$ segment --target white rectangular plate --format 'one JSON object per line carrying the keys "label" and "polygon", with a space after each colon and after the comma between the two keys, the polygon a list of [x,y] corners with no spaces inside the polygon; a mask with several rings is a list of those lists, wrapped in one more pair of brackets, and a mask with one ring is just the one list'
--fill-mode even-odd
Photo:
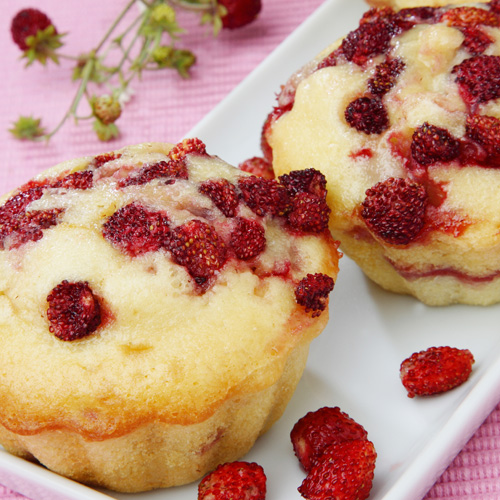
{"label": "white rectangular plate", "polygon": [[[330,324],[313,344],[305,374],[282,419],[265,435],[260,438],[253,449],[244,459],[257,462],[263,466],[268,477],[268,498],[275,500],[301,499],[297,489],[305,476],[292,452],[289,434],[295,422],[307,412],[323,406],[339,406],[365,427],[378,452],[378,457],[371,500],[420,500],[500,399],[500,336],[498,330],[499,306],[485,308],[460,306],[429,308],[411,298],[386,293],[368,281],[350,259],[343,257],[340,274],[332,296]],[[275,95],[288,76],[333,41],[356,27],[366,6],[362,0],[328,0],[279,47],[236,89],[187,136],[198,136],[206,143],[208,151],[234,164],[259,153],[260,132],[264,119],[275,103]],[[0,482],[36,500],[50,499],[93,500],[192,500],[197,498],[197,484],[145,493],[127,495],[91,489],[58,476],[38,466],[13,457],[0,449]],[[471,350],[476,360],[472,376],[466,384],[446,394],[425,399],[409,399],[399,380],[399,364],[412,353],[435,345],[450,345]]]}

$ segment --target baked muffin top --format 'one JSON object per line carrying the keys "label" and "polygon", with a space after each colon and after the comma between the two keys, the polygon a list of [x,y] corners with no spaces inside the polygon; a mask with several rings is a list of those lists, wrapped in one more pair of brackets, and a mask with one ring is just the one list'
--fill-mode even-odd
{"label": "baked muffin top", "polygon": [[[328,200],[332,209],[331,228],[343,230],[355,225],[368,228],[369,234],[396,248],[404,248],[408,245],[427,245],[432,239],[455,245],[464,242],[464,249],[472,249],[476,244],[493,245],[500,243],[499,155],[500,145],[500,4],[494,2],[442,7],[421,7],[397,10],[388,7],[374,8],[366,12],[357,28],[325,50],[289,79],[278,96],[277,105],[264,126],[263,149],[268,158],[272,158],[277,175],[292,169],[304,169],[313,166],[324,173],[328,181]],[[390,204],[399,201],[406,206],[406,212],[392,228],[373,218],[373,208],[392,210]],[[498,269],[498,262],[474,262],[476,275],[487,274]],[[449,255],[443,253],[443,265],[448,264]],[[387,192],[397,192],[391,202]]]}
{"label": "baked muffin top", "polygon": [[68,428],[97,439],[121,434],[145,421],[156,420],[184,424],[200,421],[211,415],[226,399],[265,388],[278,380],[289,352],[300,342],[311,340],[328,321],[328,298],[338,271],[338,247],[326,229],[329,210],[322,195],[313,195],[314,186],[324,186],[324,178],[317,172],[270,181],[251,176],[208,154],[202,141],[190,139],[176,145],[148,143],[97,156],[63,162],[3,198],[0,210],[0,346],[0,423],[19,433],[35,433],[43,429]]}

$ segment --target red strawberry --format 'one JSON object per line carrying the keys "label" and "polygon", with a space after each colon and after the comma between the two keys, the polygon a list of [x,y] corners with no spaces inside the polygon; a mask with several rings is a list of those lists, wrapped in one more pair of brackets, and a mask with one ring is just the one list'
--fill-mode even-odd
{"label": "red strawberry", "polygon": [[389,127],[389,117],[382,101],[379,97],[372,97],[364,96],[353,101],[348,105],[345,111],[345,118],[348,124],[360,132],[367,134],[380,134]]}
{"label": "red strawberry", "polygon": [[293,106],[293,101],[286,106],[279,106],[274,108],[271,113],[269,113],[263,125],[261,133],[261,142],[260,146],[265,160],[266,160],[272,164],[273,155],[272,154],[272,148],[270,147],[268,139],[272,131],[272,128],[275,122],[283,115],[287,112],[291,110]]}
{"label": "red strawberry", "polygon": [[85,190],[91,188],[93,185],[93,175],[92,171],[78,171],[67,175],[50,186],[54,188],[77,189]]}
{"label": "red strawberry", "polygon": [[398,59],[388,59],[375,68],[374,76],[368,81],[368,88],[373,95],[380,96],[385,94],[395,85],[397,78],[404,69],[406,64],[401,59],[397,58]]}
{"label": "red strawberry", "polygon": [[255,257],[264,251],[266,246],[265,230],[261,224],[257,221],[239,217],[237,218],[235,227],[231,233],[230,240],[230,244],[238,259],[243,260],[248,260]]}
{"label": "red strawberry", "polygon": [[325,198],[306,192],[302,192],[293,197],[292,202],[292,208],[288,215],[288,222],[292,228],[301,232],[312,233],[320,233],[328,228],[330,209],[326,202]]}
{"label": "red strawberry", "polygon": [[35,8],[27,8],[18,12],[12,20],[11,25],[11,33],[13,40],[21,50],[25,51],[29,48],[26,42],[26,39],[31,36],[35,36],[38,32],[44,30],[53,24],[50,18],[46,14]]}
{"label": "red strawberry", "polygon": [[221,178],[216,180],[212,179],[203,182],[200,186],[199,191],[210,198],[219,210],[227,217],[234,217],[238,208],[239,200],[236,187],[226,179]]}
{"label": "red strawberry", "polygon": [[329,54],[321,61],[319,63],[316,69],[319,70],[323,68],[331,67],[335,66],[342,60],[343,54],[342,47],[338,47],[340,48],[336,49]]}
{"label": "red strawberry", "polygon": [[412,398],[416,395],[421,396],[431,395],[448,391],[464,383],[470,376],[474,362],[474,358],[470,351],[466,349],[459,349],[445,346],[443,347],[432,347],[426,350],[414,353],[408,358],[402,362],[400,369],[400,375],[403,386],[408,390],[408,397]]}
{"label": "red strawberry", "polygon": [[112,215],[103,225],[102,233],[104,237],[121,251],[133,257],[143,254],[147,252],[156,251],[166,245],[170,234],[169,219],[166,214],[159,212],[151,211],[135,203],[132,203],[121,208]]}
{"label": "red strawberry", "polygon": [[366,22],[362,24],[356,29],[350,32],[342,41],[341,48],[343,54],[347,60],[359,65],[363,65],[371,58],[384,53],[388,50],[393,33],[389,24],[383,19],[377,19],[371,22]]}
{"label": "red strawberry", "polygon": [[222,464],[218,466],[215,470],[203,478],[198,487],[198,500],[264,500],[266,496],[266,477],[263,469],[259,464],[239,461]]}
{"label": "red strawberry", "polygon": [[308,472],[320,461],[323,454],[328,447],[333,444],[337,444],[346,441],[367,438],[367,433],[365,429],[337,407],[323,407],[313,412],[309,412],[296,423],[293,428],[290,435],[295,454],[304,468]]}
{"label": "red strawberry", "polygon": [[479,25],[494,26],[499,26],[500,22],[500,18],[492,11],[476,7],[458,7],[447,10],[442,16],[441,21],[444,22],[450,26],[457,27],[475,27]]}
{"label": "red strawberry", "polygon": [[416,129],[412,137],[411,150],[412,157],[418,164],[426,166],[439,162],[449,162],[457,158],[460,153],[460,142],[449,133],[446,129],[428,124],[427,122]]}
{"label": "red strawberry", "polygon": [[97,329],[101,322],[101,308],[98,300],[87,282],[69,282],[64,280],[51,291],[47,298],[48,305],[47,315],[50,325],[49,330],[58,338],[65,341],[69,341],[79,339],[89,335]]}
{"label": "red strawberry", "polygon": [[390,7],[373,7],[364,13],[360,21],[360,25],[368,23],[371,23],[375,21],[391,19],[394,14],[394,10]]}
{"label": "red strawberry", "polygon": [[188,179],[188,171],[184,159],[177,160],[161,161],[155,164],[147,165],[139,170],[139,171],[124,179],[119,183],[119,187],[126,187],[132,185],[142,185],[158,178],[165,178],[168,183],[172,183],[176,179]]}
{"label": "red strawberry", "polygon": [[473,114],[467,117],[466,124],[466,136],[482,146],[488,155],[493,156],[500,156],[500,120],[493,116]]}
{"label": "red strawberry", "polygon": [[465,103],[474,108],[478,104],[500,97],[500,56],[488,55],[479,55],[466,59],[452,69],[452,73],[456,75],[455,81],[457,82],[460,93]]}
{"label": "red strawberry", "polygon": [[44,182],[31,181],[21,187],[17,193],[8,199],[0,209],[0,217],[8,215],[19,215],[25,211],[30,203],[42,197],[44,190],[48,183]]}
{"label": "red strawberry", "polygon": [[227,13],[222,18],[222,24],[224,29],[234,29],[242,27],[254,21],[260,12],[262,7],[261,0],[218,0],[219,4],[225,7]]}
{"label": "red strawberry", "polygon": [[313,194],[323,199],[326,198],[327,191],[326,186],[327,182],[323,173],[313,168],[308,169],[292,171],[279,177],[278,180],[287,190],[290,196],[293,197],[300,193],[308,193]]}
{"label": "red strawberry", "polygon": [[172,232],[172,236],[169,247],[175,262],[180,265],[185,267],[197,284],[203,287],[207,287],[209,283],[209,279],[219,270],[223,267],[226,261],[226,249],[222,240],[218,235],[214,227],[200,220],[195,219],[175,228]]}
{"label": "red strawberry", "polygon": [[14,249],[30,241],[37,241],[43,237],[43,230],[48,228],[57,224],[59,215],[63,212],[63,209],[55,209],[27,212],[30,203],[42,197],[44,190],[48,185],[45,181],[41,183],[36,181],[32,181],[21,187],[19,192],[7,200],[4,205],[0,207],[0,248],[5,248]]}
{"label": "red strawberry", "polygon": [[500,14],[500,0],[490,0],[489,5],[491,10],[496,13],[499,14]]}
{"label": "red strawberry", "polygon": [[116,159],[119,159],[121,156],[121,154],[117,154],[112,152],[113,153],[106,153],[101,155],[95,156],[90,165],[96,167],[94,168],[99,168],[103,166],[105,164]]}
{"label": "red strawberry", "polygon": [[255,176],[244,176],[239,178],[238,183],[244,203],[254,212],[258,215],[263,216],[267,214],[274,216],[284,216],[291,210],[291,203],[290,198],[285,187],[280,184],[274,179],[270,180]]}
{"label": "red strawberry", "polygon": [[471,26],[472,27],[466,27],[461,29],[461,31],[464,36],[464,40],[462,46],[472,55],[479,55],[483,53],[489,45],[495,41],[492,38],[480,28]]}
{"label": "red strawberry", "polygon": [[435,7],[414,7],[412,8],[408,8],[402,9],[394,14],[388,21],[390,22],[393,32],[397,34],[408,30],[419,24],[433,24],[439,21],[443,10]]}
{"label": "red strawberry", "polygon": [[391,245],[403,245],[411,243],[418,235],[424,226],[426,208],[428,201],[428,196],[423,186],[407,179],[397,178],[389,178],[378,183],[366,191],[366,197],[362,204],[363,208],[361,215],[369,229],[379,237]]}
{"label": "red strawberry", "polygon": [[171,160],[177,161],[183,159],[186,155],[190,154],[194,154],[203,156],[207,155],[206,146],[200,139],[196,138],[189,138],[185,139],[174,146],[170,151],[168,155]]}
{"label": "red strawberry", "polygon": [[297,303],[305,308],[305,312],[312,312],[311,317],[317,317],[326,309],[328,302],[328,296],[334,287],[334,280],[330,277],[321,273],[314,274],[308,274],[300,281],[295,290],[295,295]]}
{"label": "red strawberry", "polygon": [[248,159],[239,164],[238,168],[241,170],[256,176],[262,177],[266,179],[274,179],[275,175],[272,164],[273,163],[263,157],[257,157],[257,156]]}
{"label": "red strawberry", "polygon": [[330,445],[319,461],[311,470],[301,485],[298,489],[302,496],[309,500],[365,500],[369,496],[373,481],[376,458],[376,453],[372,442],[366,439],[358,439]]}

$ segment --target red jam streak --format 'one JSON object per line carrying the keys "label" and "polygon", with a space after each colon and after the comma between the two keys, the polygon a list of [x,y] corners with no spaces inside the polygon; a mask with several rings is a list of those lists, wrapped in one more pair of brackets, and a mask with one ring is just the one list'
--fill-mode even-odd
{"label": "red jam streak", "polygon": [[391,265],[402,277],[408,281],[414,281],[421,279],[436,277],[451,277],[466,284],[479,284],[491,282],[500,276],[500,270],[484,276],[475,276],[451,267],[436,268],[431,268],[427,270],[418,270],[411,266],[400,266],[390,259],[386,257],[386,259]]}

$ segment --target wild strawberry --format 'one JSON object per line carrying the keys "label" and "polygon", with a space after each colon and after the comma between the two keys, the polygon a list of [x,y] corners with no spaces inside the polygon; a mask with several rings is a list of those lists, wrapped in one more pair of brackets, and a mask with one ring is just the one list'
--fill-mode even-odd
{"label": "wild strawberry", "polygon": [[322,199],[326,198],[327,191],[326,186],[327,182],[323,173],[313,168],[308,169],[292,171],[279,177],[278,180],[285,187],[292,198],[301,193],[309,193],[317,196]]}
{"label": "wild strawberry", "polygon": [[151,211],[135,203],[131,203],[117,210],[103,225],[102,232],[104,237],[121,251],[133,257],[143,254],[147,252],[156,251],[166,245],[170,234],[169,219],[167,215],[161,212]]}
{"label": "wild strawberry", "polygon": [[432,125],[426,122],[415,130],[412,137],[411,150],[412,157],[418,164],[426,166],[441,162],[449,162],[457,158],[460,153],[460,142],[449,133],[446,129]]}
{"label": "wild strawberry", "polygon": [[171,160],[177,161],[183,159],[186,155],[190,154],[194,154],[203,156],[207,155],[206,146],[200,139],[196,138],[189,138],[185,139],[174,146],[170,151],[168,155]]}
{"label": "wild strawberry", "polygon": [[288,222],[293,229],[303,232],[320,233],[328,228],[330,209],[326,202],[325,198],[305,192],[296,195],[292,200],[292,208],[288,215]]}
{"label": "wild strawberry", "polygon": [[309,472],[313,466],[317,464],[324,452],[330,445],[346,441],[367,438],[367,433],[365,429],[337,407],[323,407],[313,412],[309,412],[296,423],[293,428],[290,435],[295,454],[305,470]]}
{"label": "wild strawberry", "polygon": [[14,41],[23,52],[23,57],[27,59],[27,65],[32,64],[35,60],[45,65],[49,58],[58,64],[59,60],[57,50],[63,45],[61,41],[62,35],[59,34],[48,16],[37,9],[29,8],[22,10],[16,14],[11,23],[11,34]]}
{"label": "wild strawberry", "polygon": [[265,250],[266,246],[265,230],[261,224],[257,221],[239,217],[236,221],[236,225],[231,233],[230,240],[230,244],[238,259],[243,260],[248,260],[257,256]]}
{"label": "wild strawberry", "polygon": [[427,193],[422,185],[403,178],[388,178],[367,190],[365,199],[362,204],[363,208],[361,215],[369,229],[379,237],[391,245],[405,245],[411,243],[418,235],[424,226],[426,209],[428,201]]}
{"label": "wild strawberry", "polygon": [[360,25],[368,23],[371,23],[375,21],[384,20],[390,19],[394,14],[394,10],[390,7],[373,7],[364,13],[360,20]]}
{"label": "wild strawberry", "polygon": [[285,106],[280,106],[274,107],[272,111],[267,116],[262,128],[261,135],[261,140],[260,144],[264,159],[272,164],[273,155],[272,154],[272,149],[269,144],[268,139],[272,131],[272,128],[275,122],[283,115],[287,112],[291,110],[293,106],[293,102],[292,102]]}
{"label": "wild strawberry", "polygon": [[329,67],[333,67],[337,65],[342,59],[344,57],[343,54],[342,47],[338,47],[340,48],[336,49],[329,54],[320,61],[316,69],[318,70]]}
{"label": "wild strawberry", "polygon": [[120,104],[118,100],[112,96],[106,95],[102,95],[94,98],[91,101],[93,113],[95,117],[99,119],[103,124],[108,125],[115,122],[121,115],[122,109]]}
{"label": "wild strawberry", "polygon": [[490,9],[494,12],[498,14],[500,14],[500,0],[490,0],[489,5]]}
{"label": "wild strawberry", "polygon": [[237,461],[227,463],[220,465],[212,472],[203,478],[198,487],[198,500],[264,500],[266,496],[266,477],[263,468],[259,465],[255,463]]}
{"label": "wild strawberry", "polygon": [[442,14],[442,10],[435,7],[415,7],[409,8],[402,9],[392,15],[388,21],[394,34],[399,34],[410,29],[419,24],[433,24],[439,21]]}
{"label": "wild strawberry", "polygon": [[112,152],[111,153],[107,153],[100,155],[94,157],[90,165],[96,167],[94,168],[99,168],[103,166],[105,164],[116,159],[119,159],[121,156],[121,154],[117,154]]}
{"label": "wild strawberry", "polygon": [[93,186],[93,175],[92,171],[85,170],[83,171],[79,171],[69,174],[52,184],[51,187],[57,188],[74,189],[86,190]]}
{"label": "wild strawberry", "polygon": [[461,28],[461,31],[464,36],[464,40],[462,46],[473,56],[482,54],[486,49],[494,40],[486,33],[480,28],[471,26],[469,27]]}
{"label": "wild strawberry", "polygon": [[63,209],[55,209],[27,212],[30,203],[42,197],[44,190],[48,185],[45,180],[41,183],[36,181],[31,181],[21,188],[19,192],[8,199],[3,206],[0,207],[0,248],[5,248],[14,249],[30,241],[37,241],[43,237],[43,230],[48,228],[57,224],[59,215],[63,212]]}
{"label": "wild strawberry", "polygon": [[500,155],[500,120],[497,118],[492,116],[475,114],[467,117],[466,122],[466,136],[470,139],[481,145],[490,156],[496,156]]}
{"label": "wild strawberry", "polygon": [[311,470],[301,485],[298,489],[301,495],[308,500],[325,500],[329,499],[342,500],[364,500],[368,498],[372,485],[376,460],[377,456],[372,442],[366,439],[358,439],[330,445],[319,461]]}
{"label": "wild strawberry", "polygon": [[382,96],[388,92],[395,84],[398,77],[405,67],[405,63],[401,59],[397,58],[398,59],[388,59],[375,68],[374,76],[368,81],[368,86],[369,90],[373,95]]}
{"label": "wild strawberry", "polygon": [[210,198],[218,209],[227,217],[235,217],[239,202],[239,197],[235,186],[226,179],[220,178],[222,179],[210,179],[203,182],[200,186],[199,191]]}
{"label": "wild strawberry", "polygon": [[406,20],[414,22],[417,24],[423,23],[432,24],[439,21],[441,14],[442,10],[439,8],[427,6],[422,7],[413,7],[402,9],[395,14],[399,17]]}
{"label": "wild strawberry", "polygon": [[452,69],[452,73],[456,75],[455,81],[456,81],[462,98],[467,105],[474,107],[478,104],[500,97],[500,56],[488,55],[479,55],[466,59]]}
{"label": "wild strawberry", "polygon": [[341,46],[342,53],[348,61],[351,61],[358,65],[362,66],[371,58],[387,51],[392,37],[391,29],[388,23],[382,19],[378,19],[372,22],[367,22],[362,24],[356,29],[350,32],[343,40]]}
{"label": "wild strawberry", "polygon": [[359,132],[367,134],[380,134],[389,127],[389,117],[382,101],[379,97],[372,97],[364,96],[353,101],[348,105],[345,111],[345,118],[348,124]]}
{"label": "wild strawberry", "polygon": [[31,181],[21,187],[17,193],[8,199],[0,209],[0,217],[15,215],[21,215],[27,208],[30,203],[42,197],[46,183],[44,182]]}
{"label": "wild strawberry", "polygon": [[310,312],[312,317],[317,317],[326,309],[328,302],[328,296],[334,287],[334,280],[330,277],[321,273],[314,274],[307,274],[298,284],[295,290],[295,295],[297,303],[305,308],[305,312]]}
{"label": "wild strawberry", "polygon": [[65,279],[51,291],[47,298],[48,305],[47,314],[48,320],[50,325],[49,330],[58,338],[65,341],[69,341],[79,339],[89,335],[97,329],[101,322],[101,310],[99,301],[95,295],[87,282],[69,282]]}
{"label": "wild strawberry", "polygon": [[50,18],[46,14],[39,10],[34,8],[27,8],[18,12],[12,20],[11,25],[11,33],[13,40],[21,50],[25,51],[29,48],[26,42],[26,39],[31,36],[35,37],[37,33],[44,30],[53,24]]}
{"label": "wild strawberry", "polygon": [[234,29],[242,27],[252,22],[256,19],[262,8],[261,0],[218,0],[218,3],[226,8],[226,14],[222,16],[222,26],[226,29]]}
{"label": "wild strawberry", "polygon": [[6,224],[0,221],[0,247],[12,249],[17,248],[30,241],[39,241],[43,236],[43,230],[55,226],[58,222],[59,215],[65,211],[60,208],[55,209],[43,210],[23,213],[16,217],[12,217]]}
{"label": "wild strawberry", "polygon": [[158,178],[165,178],[168,183],[172,183],[176,179],[188,179],[188,170],[184,160],[182,159],[175,161],[171,160],[165,161],[160,161],[157,163],[143,167],[137,172],[135,172],[128,177],[119,182],[119,187],[126,187],[132,185],[142,185]]}
{"label": "wild strawberry", "polygon": [[412,398],[416,395],[421,396],[431,395],[448,391],[464,383],[471,374],[474,358],[469,350],[444,346],[442,347],[433,347],[413,354],[402,362],[400,369],[401,382],[408,392],[408,397]]}
{"label": "wild strawberry", "polygon": [[500,18],[492,11],[477,7],[458,7],[447,10],[442,16],[441,21],[445,23],[449,26],[458,27],[475,27],[479,25],[492,26],[499,26],[500,22]]}
{"label": "wild strawberry", "polygon": [[291,203],[290,198],[285,187],[280,184],[274,179],[270,180],[255,176],[244,176],[239,178],[238,183],[244,203],[254,212],[258,215],[263,216],[267,214],[274,216],[284,216],[291,210]]}
{"label": "wild strawberry", "polygon": [[272,163],[263,157],[254,156],[240,163],[237,167],[241,170],[256,176],[262,177],[266,179],[275,179],[275,174],[273,168]]}
{"label": "wild strawberry", "polygon": [[172,232],[169,248],[176,263],[184,267],[194,279],[196,283],[202,287],[207,287],[209,283],[209,279],[219,270],[223,267],[226,261],[226,249],[222,240],[218,235],[215,228],[203,221],[194,219],[187,222],[182,225],[175,228]]}

